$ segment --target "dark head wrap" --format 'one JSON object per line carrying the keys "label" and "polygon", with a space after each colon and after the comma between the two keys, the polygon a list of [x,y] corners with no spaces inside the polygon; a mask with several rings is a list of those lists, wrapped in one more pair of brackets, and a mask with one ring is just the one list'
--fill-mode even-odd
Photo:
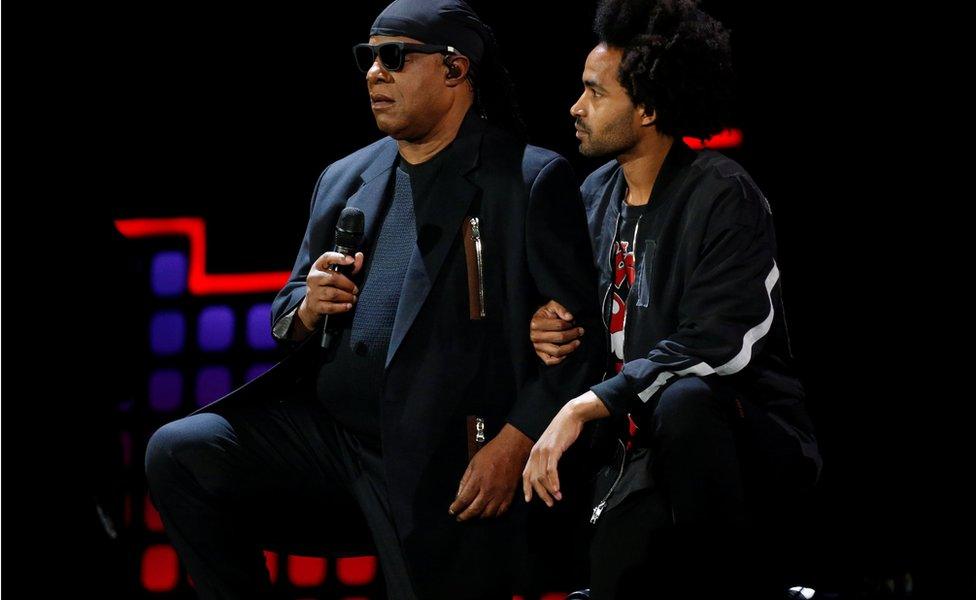
{"label": "dark head wrap", "polygon": [[461,0],[396,0],[384,9],[375,20],[370,31],[370,36],[404,36],[419,40],[423,43],[452,46],[465,56],[469,58],[474,65],[480,65],[485,52],[485,36],[486,26],[469,6]]}

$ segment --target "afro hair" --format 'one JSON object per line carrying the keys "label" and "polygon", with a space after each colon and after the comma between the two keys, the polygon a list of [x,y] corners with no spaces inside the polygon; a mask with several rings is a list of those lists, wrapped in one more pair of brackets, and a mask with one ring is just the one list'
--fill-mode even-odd
{"label": "afro hair", "polygon": [[734,77],[728,31],[721,23],[701,10],[695,0],[603,0],[598,7],[594,22],[594,30],[600,42],[623,51],[618,78],[634,103],[657,112],[656,126],[661,133],[678,138],[686,136],[707,139],[731,124],[734,93]]}

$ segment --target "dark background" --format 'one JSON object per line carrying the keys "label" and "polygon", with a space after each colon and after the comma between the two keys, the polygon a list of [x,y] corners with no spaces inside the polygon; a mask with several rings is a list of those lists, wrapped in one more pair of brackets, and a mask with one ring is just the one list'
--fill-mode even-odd
{"label": "dark background", "polygon": [[[37,15],[24,25],[39,33],[18,49],[38,66],[24,71],[13,122],[27,133],[17,157],[32,166],[16,174],[29,183],[22,205],[43,234],[28,238],[14,262],[8,245],[8,300],[12,273],[32,310],[9,322],[25,355],[62,369],[53,411],[40,415],[26,404],[12,408],[50,425],[24,484],[34,495],[9,495],[4,515],[57,498],[58,509],[35,519],[29,533],[40,550],[85,516],[84,472],[71,467],[104,429],[112,403],[101,401],[105,375],[126,339],[125,246],[112,240],[111,218],[198,215],[208,220],[209,272],[289,270],[304,231],[314,181],[327,164],[380,137],[372,121],[362,75],[354,68],[350,47],[363,39],[384,1],[301,6],[204,8],[163,5],[108,9],[88,7]],[[772,204],[779,237],[779,261],[794,350],[809,393],[808,404],[820,434],[825,466],[812,539],[784,539],[784,547],[805,548],[816,578],[840,590],[911,571],[920,590],[944,580],[971,581],[971,571],[953,570],[932,530],[961,537],[962,523],[943,528],[945,516],[931,513],[933,465],[921,464],[920,441],[926,436],[913,405],[931,392],[927,370],[916,370],[927,326],[910,318],[919,283],[905,280],[903,265],[912,259],[911,234],[893,220],[904,217],[898,204],[914,193],[897,158],[900,140],[890,137],[888,82],[899,61],[895,37],[876,15],[854,15],[841,4],[760,1],[748,3],[705,2],[705,7],[730,27],[739,84],[739,125],[746,135],[742,147],[728,152],[751,173]],[[494,29],[517,87],[532,143],[557,150],[573,162],[581,179],[599,164],[578,156],[568,108],[579,94],[581,66],[594,40],[590,30],[593,2],[473,2],[471,3]],[[83,337],[104,345],[102,354],[65,354],[59,346]],[[85,556],[101,574],[112,567],[111,558]],[[30,563],[39,555],[26,547],[17,555]],[[52,381],[45,370],[27,381]],[[91,545],[90,537],[74,538],[82,549]],[[15,232],[8,210],[7,239]]]}

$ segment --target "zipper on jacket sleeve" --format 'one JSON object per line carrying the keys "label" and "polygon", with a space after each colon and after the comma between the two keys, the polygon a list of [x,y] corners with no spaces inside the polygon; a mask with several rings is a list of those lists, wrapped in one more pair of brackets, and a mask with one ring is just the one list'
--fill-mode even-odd
{"label": "zipper on jacket sleeve", "polygon": [[595,524],[600,517],[606,505],[608,500],[621,479],[626,461],[627,452],[626,447],[622,441],[618,438],[617,442],[621,445],[623,451],[619,471],[614,482],[599,504],[593,508],[590,523]]}
{"label": "zipper on jacket sleeve", "polygon": [[478,275],[479,309],[481,318],[485,318],[485,303],[483,259],[482,242],[480,234],[480,223],[478,217],[471,217],[471,227],[472,235],[475,245]]}

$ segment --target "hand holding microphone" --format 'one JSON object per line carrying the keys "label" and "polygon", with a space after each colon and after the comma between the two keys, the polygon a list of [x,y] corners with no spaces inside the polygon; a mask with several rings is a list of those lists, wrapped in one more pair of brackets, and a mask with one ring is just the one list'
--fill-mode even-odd
{"label": "hand holding microphone", "polygon": [[364,254],[355,250],[362,240],[364,215],[360,210],[353,208],[344,208],[336,228],[336,242],[334,251],[323,253],[313,264],[306,279],[306,295],[296,313],[306,328],[313,330],[322,322],[323,329],[322,348],[328,347],[331,336],[328,325],[329,315],[348,312],[352,309],[358,298],[359,290],[349,277],[359,272],[363,268]]}
{"label": "hand holding microphone", "polygon": [[348,312],[356,302],[359,291],[356,285],[338,269],[344,266],[353,266],[349,275],[354,275],[361,269],[363,262],[363,254],[359,251],[354,257],[330,251],[322,254],[313,265],[306,279],[307,283],[306,296],[299,308],[298,315],[307,329],[315,329],[325,315]]}

